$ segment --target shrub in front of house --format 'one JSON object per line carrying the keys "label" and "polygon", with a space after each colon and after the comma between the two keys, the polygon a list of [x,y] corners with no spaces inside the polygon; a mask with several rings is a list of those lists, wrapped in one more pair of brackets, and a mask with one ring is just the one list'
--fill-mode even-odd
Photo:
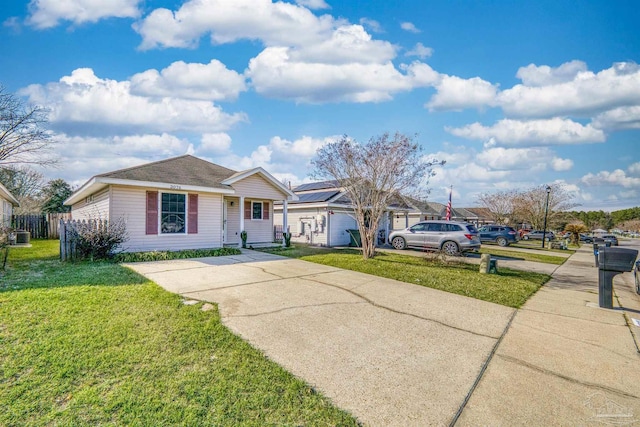
{"label": "shrub in front of house", "polygon": [[122,217],[112,221],[93,220],[85,221],[77,221],[72,230],[72,237],[74,240],[77,253],[79,258],[87,258],[91,260],[108,259],[130,238],[126,228],[126,222]]}
{"label": "shrub in front of house", "polygon": [[137,252],[122,253],[116,254],[113,258],[114,262],[123,263],[168,260],[219,256],[238,255],[242,252],[236,248],[214,248],[212,249],[197,249],[177,251],[159,251]]}

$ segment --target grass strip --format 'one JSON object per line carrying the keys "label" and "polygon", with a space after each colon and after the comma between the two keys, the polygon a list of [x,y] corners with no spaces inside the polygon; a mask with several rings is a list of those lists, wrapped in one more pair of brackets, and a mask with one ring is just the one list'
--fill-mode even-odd
{"label": "grass strip", "polygon": [[265,251],[322,264],[415,284],[466,296],[511,307],[518,308],[545,283],[550,279],[549,275],[525,271],[514,270],[500,267],[498,274],[479,274],[477,265],[453,261],[447,262],[433,256],[418,257],[388,253],[378,253],[374,259],[363,260],[359,251],[318,248],[301,245],[289,248],[264,249]]}

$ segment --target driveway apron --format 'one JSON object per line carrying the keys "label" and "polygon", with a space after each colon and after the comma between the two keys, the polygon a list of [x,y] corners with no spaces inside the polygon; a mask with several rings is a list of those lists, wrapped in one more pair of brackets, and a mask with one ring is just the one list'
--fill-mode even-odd
{"label": "driveway apron", "polygon": [[365,424],[375,426],[417,426],[449,424],[456,416],[514,314],[511,308],[398,281],[253,251],[245,251],[239,256],[127,264],[169,291],[191,299],[217,303],[224,324],[276,362],[320,391],[338,406],[350,412]]}

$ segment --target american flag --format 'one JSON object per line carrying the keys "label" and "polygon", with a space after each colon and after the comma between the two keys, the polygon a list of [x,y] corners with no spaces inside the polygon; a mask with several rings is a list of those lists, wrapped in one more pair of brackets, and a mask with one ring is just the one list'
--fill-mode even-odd
{"label": "american flag", "polygon": [[446,207],[446,220],[449,221],[451,220],[452,199],[452,189],[450,189],[449,198],[448,203]]}

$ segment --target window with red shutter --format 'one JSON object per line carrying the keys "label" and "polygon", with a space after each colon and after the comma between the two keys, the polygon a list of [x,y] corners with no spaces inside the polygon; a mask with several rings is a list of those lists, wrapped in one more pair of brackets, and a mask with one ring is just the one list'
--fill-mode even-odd
{"label": "window with red shutter", "polygon": [[251,220],[251,202],[249,201],[245,201],[244,206],[244,219],[247,220]]}
{"label": "window with red shutter", "polygon": [[158,234],[158,191],[146,191],[146,234],[151,235]]}
{"label": "window with red shutter", "polygon": [[188,194],[188,234],[198,234],[198,194]]}
{"label": "window with red shutter", "polygon": [[269,220],[270,216],[270,210],[269,212],[270,206],[269,202],[263,202],[263,219],[265,220]]}

